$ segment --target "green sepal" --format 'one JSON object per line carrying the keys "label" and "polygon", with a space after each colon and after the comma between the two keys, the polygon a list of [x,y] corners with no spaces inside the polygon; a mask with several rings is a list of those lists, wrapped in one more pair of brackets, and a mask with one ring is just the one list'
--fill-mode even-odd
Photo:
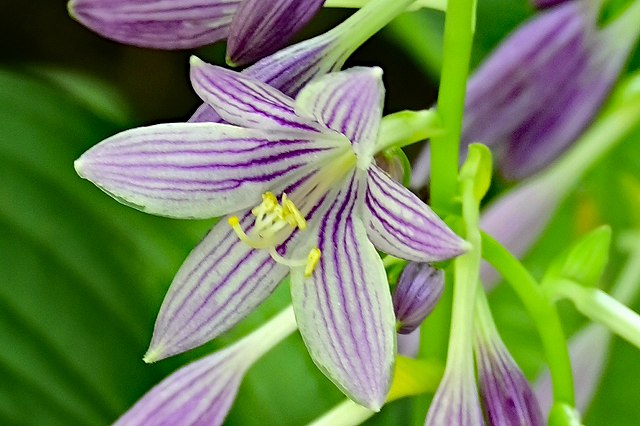
{"label": "green sepal", "polygon": [[469,145],[467,158],[461,169],[459,179],[462,182],[466,180],[472,180],[474,184],[473,192],[475,200],[480,201],[487,192],[491,184],[492,170],[492,156],[489,148],[482,144],[478,143],[473,143]]}
{"label": "green sepal", "polygon": [[578,241],[563,254],[554,261],[548,269],[541,284],[546,287],[551,286],[558,280],[570,280],[587,287],[595,286],[600,279],[608,262],[609,256],[609,250],[611,242],[611,227],[604,225],[594,230]]}

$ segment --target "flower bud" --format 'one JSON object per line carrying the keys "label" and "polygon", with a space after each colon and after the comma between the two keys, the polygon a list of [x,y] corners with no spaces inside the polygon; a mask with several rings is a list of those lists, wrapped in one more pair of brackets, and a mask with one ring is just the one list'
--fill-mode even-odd
{"label": "flower bud", "polygon": [[407,334],[415,330],[434,309],[444,290],[444,274],[442,270],[439,270],[425,263],[409,262],[402,273],[392,296],[397,323],[398,333]]}
{"label": "flower bud", "polygon": [[290,38],[309,22],[323,4],[324,0],[244,0],[240,4],[231,24],[227,45],[227,61],[234,65],[244,65],[273,53],[283,47]]}
{"label": "flower bud", "polygon": [[476,315],[474,349],[477,365],[480,394],[488,426],[544,426],[544,420],[538,403],[528,382],[503,343],[494,324],[485,297],[479,297],[476,307]]}

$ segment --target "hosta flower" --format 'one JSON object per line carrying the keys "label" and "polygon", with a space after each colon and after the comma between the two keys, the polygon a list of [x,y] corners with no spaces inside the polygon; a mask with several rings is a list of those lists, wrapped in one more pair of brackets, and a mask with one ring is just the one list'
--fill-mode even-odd
{"label": "hosta flower", "polygon": [[226,348],[185,366],[172,374],[148,392],[129,410],[116,421],[115,426],[176,426],[204,425],[213,426],[222,424],[234,400],[245,373],[259,358],[296,329],[296,324],[292,309],[289,307],[255,331]]}
{"label": "hosta flower", "polygon": [[70,13],[81,23],[105,37],[120,42],[137,46],[165,49],[181,49],[199,47],[228,38],[227,57],[234,64],[245,64],[275,52],[286,44],[292,36],[310,20],[322,5],[322,0],[119,0],[70,0],[69,5]]}
{"label": "hosta flower", "polygon": [[[462,147],[474,142],[482,142],[492,149],[501,172],[507,179],[520,179],[533,174],[546,166],[568,148],[591,122],[609,93],[638,37],[637,11],[627,13],[603,28],[598,28],[593,2],[571,1],[549,9],[523,25],[501,43],[494,53],[476,70],[468,82],[462,133]],[[429,173],[430,152],[426,148],[414,166],[412,186],[419,187],[426,183]]]}
{"label": "hosta flower", "polygon": [[444,272],[429,265],[424,263],[410,262],[405,268],[399,278],[395,289],[392,296],[396,318],[398,325],[398,333],[403,334],[407,334],[413,332],[433,310],[437,304],[444,290]]}
{"label": "hosta flower", "polygon": [[385,270],[375,248],[397,257],[429,263],[459,255],[467,246],[417,197],[387,176],[374,162],[384,92],[379,68],[356,68],[345,72],[328,74],[305,87],[295,100],[257,80],[192,59],[191,79],[195,90],[227,123],[171,123],[130,130],[112,137],[88,151],[76,163],[77,172],[123,202],[150,213],[181,218],[204,218],[226,215],[193,251],[179,270],[163,303],[146,360],[153,361],[194,348],[226,331],[259,305],[291,270],[291,294],[299,329],[314,361],[335,384],[357,402],[375,410],[381,407],[388,390],[395,349],[395,320]]}

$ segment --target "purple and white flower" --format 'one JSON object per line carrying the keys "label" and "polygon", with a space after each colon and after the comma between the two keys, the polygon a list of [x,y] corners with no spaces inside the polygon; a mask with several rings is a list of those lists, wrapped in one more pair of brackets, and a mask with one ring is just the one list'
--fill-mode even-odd
{"label": "purple and white flower", "polygon": [[76,163],[78,173],[124,203],[150,213],[179,218],[206,218],[226,215],[189,256],[177,274],[162,305],[146,360],[151,362],[194,348],[225,332],[258,306],[291,271],[292,300],[299,329],[315,363],[342,390],[357,403],[378,411],[389,389],[395,350],[395,319],[385,271],[376,249],[407,260],[433,262],[457,256],[468,247],[421,200],[392,179],[374,163],[384,94],[380,68],[356,68],[317,79],[304,88],[295,100],[255,79],[192,59],[191,79],[195,90],[227,123],[170,123],[129,130],[109,138],[85,153]]}
{"label": "purple and white flower", "polygon": [[68,7],[71,15],[84,25],[105,37],[123,43],[137,46],[164,49],[184,49],[204,46],[224,39],[228,39],[227,54],[229,62],[239,65],[249,63],[275,52],[281,48],[312,18],[322,5],[323,0],[127,0],[71,0]]}

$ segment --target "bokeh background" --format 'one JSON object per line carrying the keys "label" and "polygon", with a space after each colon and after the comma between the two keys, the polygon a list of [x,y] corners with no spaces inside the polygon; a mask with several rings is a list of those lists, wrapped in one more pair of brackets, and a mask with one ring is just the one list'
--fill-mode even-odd
{"label": "bokeh background", "polygon": [[[174,272],[214,221],[177,221],[149,216],[122,206],[74,174],[73,159],[104,138],[129,127],[161,122],[185,120],[199,104],[187,81],[188,52],[163,52],[123,46],[100,38],[68,17],[64,0],[2,0],[0,19],[0,291],[0,425],[100,425],[112,422],[149,388],[184,363],[236,339],[282,308],[289,298],[286,284],[234,331],[193,352],[148,366],[141,361],[151,335],[154,319]],[[277,347],[249,372],[227,424],[302,425],[344,399],[342,395],[317,371],[296,334]],[[552,255],[579,235],[601,223],[612,223],[617,230],[639,225],[640,154],[636,137],[608,157],[564,204],[551,227],[526,261],[538,275]],[[403,15],[358,51],[349,64],[383,66],[387,91],[387,112],[431,106],[435,99],[441,55],[442,14],[434,11]],[[636,425],[640,416],[640,352],[616,338],[600,391],[585,418],[588,425]],[[508,345],[527,374],[533,378],[541,369],[541,355],[534,329],[515,296],[505,286],[491,295],[496,317]],[[474,67],[514,27],[534,13],[525,0],[479,0],[478,28],[473,60]],[[423,424],[429,396],[392,403],[369,424]],[[350,11],[325,9],[299,38],[321,33],[347,17]],[[433,353],[441,353],[445,344],[446,311],[429,320],[433,335]],[[224,46],[220,44],[194,52],[208,61],[223,63]],[[584,323],[568,306],[562,306],[569,333]],[[637,69],[637,53],[629,68]],[[633,183],[620,185],[622,178]]]}

